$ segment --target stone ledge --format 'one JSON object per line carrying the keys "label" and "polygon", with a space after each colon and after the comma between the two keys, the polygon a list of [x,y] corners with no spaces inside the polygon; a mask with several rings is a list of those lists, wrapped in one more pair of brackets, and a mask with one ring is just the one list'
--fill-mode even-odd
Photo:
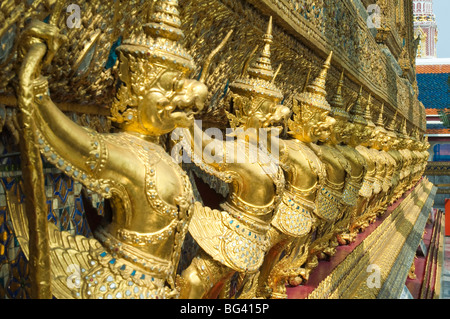
{"label": "stone ledge", "polygon": [[[385,298],[396,294],[395,298],[399,297],[404,285],[425,226],[426,221],[436,193],[436,187],[426,179],[422,179],[413,190],[406,194],[389,208],[386,213],[366,229],[352,245],[338,247],[338,252],[328,261],[322,261],[317,268],[313,271],[307,285],[287,288],[288,298],[324,299],[328,298],[337,299],[345,299],[362,298],[366,299]],[[379,287],[369,288],[367,284],[368,276],[372,273],[367,271],[368,265],[375,265],[379,266],[381,278]]]}

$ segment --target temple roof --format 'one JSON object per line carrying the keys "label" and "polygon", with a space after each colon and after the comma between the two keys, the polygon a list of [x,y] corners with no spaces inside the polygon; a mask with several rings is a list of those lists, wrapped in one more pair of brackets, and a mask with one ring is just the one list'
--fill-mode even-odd
{"label": "temple roof", "polygon": [[439,110],[435,108],[426,108],[425,111],[427,116],[438,116],[439,114],[438,112]]}
{"label": "temple roof", "polygon": [[450,89],[449,91],[450,59],[416,59],[416,69],[417,83],[419,91],[418,99],[423,103],[427,117],[427,128],[426,133],[430,136],[448,136],[450,133],[450,128],[444,123],[439,115],[440,111],[450,108],[449,97]]}
{"label": "temple roof", "polygon": [[[422,67],[426,73],[419,73],[419,65],[417,68],[417,80],[419,92],[418,98],[424,105],[426,109],[436,109],[440,110],[450,108],[449,97],[449,83],[448,85],[450,70],[450,65],[443,65],[439,66],[422,66]],[[445,68],[449,68],[447,72],[443,72]]]}
{"label": "temple roof", "polygon": [[450,65],[417,65],[416,69],[416,73],[419,74],[439,74],[444,73],[449,74],[450,72]]}

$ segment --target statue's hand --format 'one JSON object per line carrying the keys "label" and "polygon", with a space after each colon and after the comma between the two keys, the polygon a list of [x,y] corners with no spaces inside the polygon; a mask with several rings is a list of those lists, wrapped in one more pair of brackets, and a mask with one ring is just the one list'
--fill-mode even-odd
{"label": "statue's hand", "polygon": [[46,46],[45,55],[40,59],[32,59],[36,65],[33,67],[38,75],[40,72],[40,67],[50,64],[55,54],[63,42],[67,40],[67,36],[60,34],[60,29],[53,25],[37,20],[33,20],[26,29],[22,32],[19,44],[19,53],[24,59],[31,50],[33,46],[43,44]]}

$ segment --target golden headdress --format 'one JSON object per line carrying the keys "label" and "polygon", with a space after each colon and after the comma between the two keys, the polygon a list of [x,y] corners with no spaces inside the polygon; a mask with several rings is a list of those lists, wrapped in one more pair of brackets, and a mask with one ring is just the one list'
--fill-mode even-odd
{"label": "golden headdress", "polygon": [[299,102],[306,104],[314,108],[327,111],[331,111],[330,105],[326,99],[326,94],[327,94],[325,85],[326,81],[327,74],[331,64],[331,60],[333,52],[331,51],[325,62],[321,71],[314,81],[306,87],[305,91],[299,94],[296,98]]}
{"label": "golden headdress", "polygon": [[368,100],[366,106],[364,114],[364,118],[365,118],[367,122],[367,126],[375,127],[375,124],[372,119],[372,115],[371,111],[373,106],[371,93],[369,95]]}
{"label": "golden headdress", "polygon": [[[154,5],[152,14],[150,16],[149,22],[143,25],[143,33],[138,34],[126,40],[116,49],[119,53],[123,52],[142,60],[143,63],[160,63],[177,69],[186,73],[194,70],[195,66],[193,59],[188,53],[184,47],[177,42],[184,37],[181,27],[181,21],[179,17],[178,4],[178,0],[157,0]],[[144,70],[134,70],[139,72]]]}
{"label": "golden headdress", "polygon": [[248,63],[252,57],[257,48],[250,54],[244,64],[242,72],[240,76],[232,82],[229,86],[234,105],[234,114],[225,111],[232,127],[236,127],[247,122],[247,120],[252,114],[258,110],[264,101],[269,100],[277,104],[283,99],[283,93],[275,86],[274,81],[280,69],[281,64],[275,73],[273,71],[270,58],[270,45],[272,42],[272,17],[270,17],[266,33],[264,35],[264,46],[258,58],[248,67]]}
{"label": "golden headdress", "polygon": [[408,137],[407,127],[407,123],[406,118],[403,119],[402,130],[402,134],[406,137]]}
{"label": "golden headdress", "polygon": [[240,77],[234,80],[229,86],[230,90],[234,93],[245,96],[259,96],[273,100],[277,103],[283,99],[283,94],[273,83],[278,72],[274,73],[272,67],[270,57],[271,56],[270,47],[273,38],[272,33],[272,17],[270,17],[268,26],[264,38],[264,46],[262,51],[259,56],[247,70],[244,69]]}
{"label": "golden headdress", "polygon": [[342,95],[342,89],[344,82],[344,71],[342,71],[338,84],[336,91],[336,93],[330,102],[331,108],[331,115],[335,117],[339,117],[344,119],[345,121],[349,120],[350,116],[345,107]]}
{"label": "golden headdress", "polygon": [[409,135],[409,138],[415,142],[419,142],[418,141],[420,137],[419,136],[418,129],[416,126],[411,132]]}
{"label": "golden headdress", "polygon": [[386,128],[388,135],[392,137],[396,137],[396,131],[395,133],[396,123],[396,119],[398,111],[396,111],[390,123]]}
{"label": "golden headdress", "polygon": [[402,118],[404,119],[400,120],[401,122],[397,129],[397,136],[404,139],[408,137],[406,125],[406,118]]}
{"label": "golden headdress", "polygon": [[386,134],[387,134],[387,131],[384,126],[383,114],[384,112],[384,103],[383,103],[380,110],[378,118],[376,122],[377,130]]}
{"label": "golden headdress", "polygon": [[397,110],[394,114],[394,115],[390,123],[387,127],[386,129],[389,131],[394,132],[395,132],[396,123],[396,119],[398,111]]}
{"label": "golden headdress", "polygon": [[135,111],[134,107],[137,105],[139,98],[146,94],[163,73],[169,68],[177,70],[186,75],[190,74],[195,68],[193,59],[182,45],[177,42],[185,36],[180,28],[181,24],[178,8],[178,0],[157,0],[154,4],[152,13],[149,18],[149,22],[143,25],[143,32],[136,34],[125,40],[116,50],[119,57],[119,76],[122,83],[111,108],[111,120],[120,123],[131,120]]}
{"label": "golden headdress", "polygon": [[357,99],[351,109],[350,114],[350,120],[354,123],[362,124],[363,125],[367,125],[367,121],[364,116],[364,111],[362,105],[362,85],[358,93]]}

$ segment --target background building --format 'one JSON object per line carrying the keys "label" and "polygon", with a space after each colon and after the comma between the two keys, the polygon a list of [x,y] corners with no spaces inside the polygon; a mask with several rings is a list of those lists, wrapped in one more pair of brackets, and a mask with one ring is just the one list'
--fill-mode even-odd
{"label": "background building", "polygon": [[418,40],[417,51],[417,58],[432,58],[437,56],[436,47],[438,39],[438,32],[436,20],[433,11],[433,0],[413,0],[414,20],[414,34],[415,38],[420,37]]}
{"label": "background building", "polygon": [[[414,20],[414,35],[416,39],[416,76],[419,93],[419,101],[425,106],[427,123],[427,128],[426,132],[430,143],[429,156],[429,164],[426,173],[430,180],[436,185],[441,185],[450,184],[450,123],[448,115],[449,107],[449,88],[450,58],[437,58],[437,53],[436,46],[438,39],[438,30],[434,12],[433,11],[433,0],[413,0]],[[445,198],[449,197],[450,192],[450,188],[444,186],[440,186],[435,199],[435,207],[444,209]]]}

